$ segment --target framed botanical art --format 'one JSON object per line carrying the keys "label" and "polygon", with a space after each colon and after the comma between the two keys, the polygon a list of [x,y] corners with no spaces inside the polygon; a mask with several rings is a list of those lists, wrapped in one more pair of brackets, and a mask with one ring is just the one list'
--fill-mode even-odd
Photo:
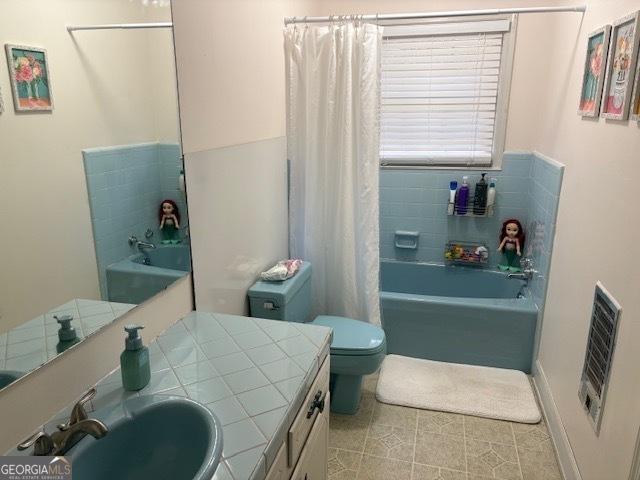
{"label": "framed botanical art", "polygon": [[605,118],[625,121],[628,117],[631,93],[633,86],[633,75],[636,65],[638,49],[638,31],[640,24],[640,10],[615,22],[612,28],[608,59],[606,70],[606,76],[600,116]]}
{"label": "framed botanical art", "polygon": [[15,111],[53,111],[53,102],[47,55],[45,50],[40,48],[6,44],[5,48],[9,68]]}
{"label": "framed botanical art", "polygon": [[611,26],[607,25],[589,34],[587,42],[587,49],[585,62],[583,72],[583,78],[578,113],[583,116],[590,117],[598,116],[600,109],[601,98],[605,75],[605,69],[610,38]]}

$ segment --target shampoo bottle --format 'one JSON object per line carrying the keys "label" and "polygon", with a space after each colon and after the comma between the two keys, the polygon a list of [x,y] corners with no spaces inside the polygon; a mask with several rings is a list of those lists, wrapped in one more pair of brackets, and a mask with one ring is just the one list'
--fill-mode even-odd
{"label": "shampoo bottle", "polygon": [[142,389],[149,383],[150,377],[150,365],[148,348],[143,345],[139,331],[144,326],[129,325],[124,328],[128,335],[125,341],[125,349],[120,356],[122,380],[124,389],[130,391],[136,391]]}
{"label": "shampoo bottle", "polygon": [[487,183],[485,179],[486,173],[482,173],[482,178],[476,183],[474,192],[473,213],[476,215],[485,215],[486,211],[487,199]]}
{"label": "shampoo bottle", "polygon": [[468,176],[463,176],[462,184],[458,191],[456,199],[456,214],[461,215],[466,215],[469,195]]}

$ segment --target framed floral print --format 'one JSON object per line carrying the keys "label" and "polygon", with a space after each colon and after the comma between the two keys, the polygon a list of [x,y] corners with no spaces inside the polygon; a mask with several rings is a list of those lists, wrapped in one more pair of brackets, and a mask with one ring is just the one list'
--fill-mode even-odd
{"label": "framed floral print", "polygon": [[631,101],[630,114],[630,119],[640,123],[640,51],[639,56],[636,65],[636,69],[634,77],[634,87]]}
{"label": "framed floral print", "polygon": [[603,87],[605,75],[605,70],[611,30],[611,26],[607,25],[589,34],[587,42],[587,50],[583,73],[583,78],[578,111],[579,114],[586,117],[595,117],[599,115]]}
{"label": "framed floral print", "polygon": [[45,50],[40,48],[6,44],[6,52],[10,75],[15,111],[53,111],[53,102],[47,55]]}
{"label": "framed floral print", "polygon": [[638,51],[638,31],[640,24],[640,11],[639,11],[620,19],[613,24],[606,72],[606,78],[600,116],[607,119],[624,120],[628,118],[631,93]]}

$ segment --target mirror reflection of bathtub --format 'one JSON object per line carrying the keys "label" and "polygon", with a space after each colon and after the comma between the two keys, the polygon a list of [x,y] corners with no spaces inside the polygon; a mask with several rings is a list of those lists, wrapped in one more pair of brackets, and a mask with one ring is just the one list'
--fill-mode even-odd
{"label": "mirror reflection of bathtub", "polygon": [[154,249],[146,249],[140,253],[132,255],[107,267],[106,274],[108,295],[109,301],[116,302],[139,304],[150,298],[173,283],[191,271],[191,258],[189,246],[184,244],[176,245],[159,245]]}

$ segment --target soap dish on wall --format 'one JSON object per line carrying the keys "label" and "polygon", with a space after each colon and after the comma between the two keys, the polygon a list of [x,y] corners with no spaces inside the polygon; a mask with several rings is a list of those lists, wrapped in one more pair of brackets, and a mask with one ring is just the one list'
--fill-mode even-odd
{"label": "soap dish on wall", "polygon": [[446,245],[444,257],[447,264],[469,265],[478,266],[486,265],[488,263],[489,255],[489,251],[485,244],[474,242],[448,241]]}
{"label": "soap dish on wall", "polygon": [[395,247],[399,249],[403,249],[416,250],[418,247],[419,236],[419,232],[415,231],[406,231],[396,230],[394,236],[394,240]]}

